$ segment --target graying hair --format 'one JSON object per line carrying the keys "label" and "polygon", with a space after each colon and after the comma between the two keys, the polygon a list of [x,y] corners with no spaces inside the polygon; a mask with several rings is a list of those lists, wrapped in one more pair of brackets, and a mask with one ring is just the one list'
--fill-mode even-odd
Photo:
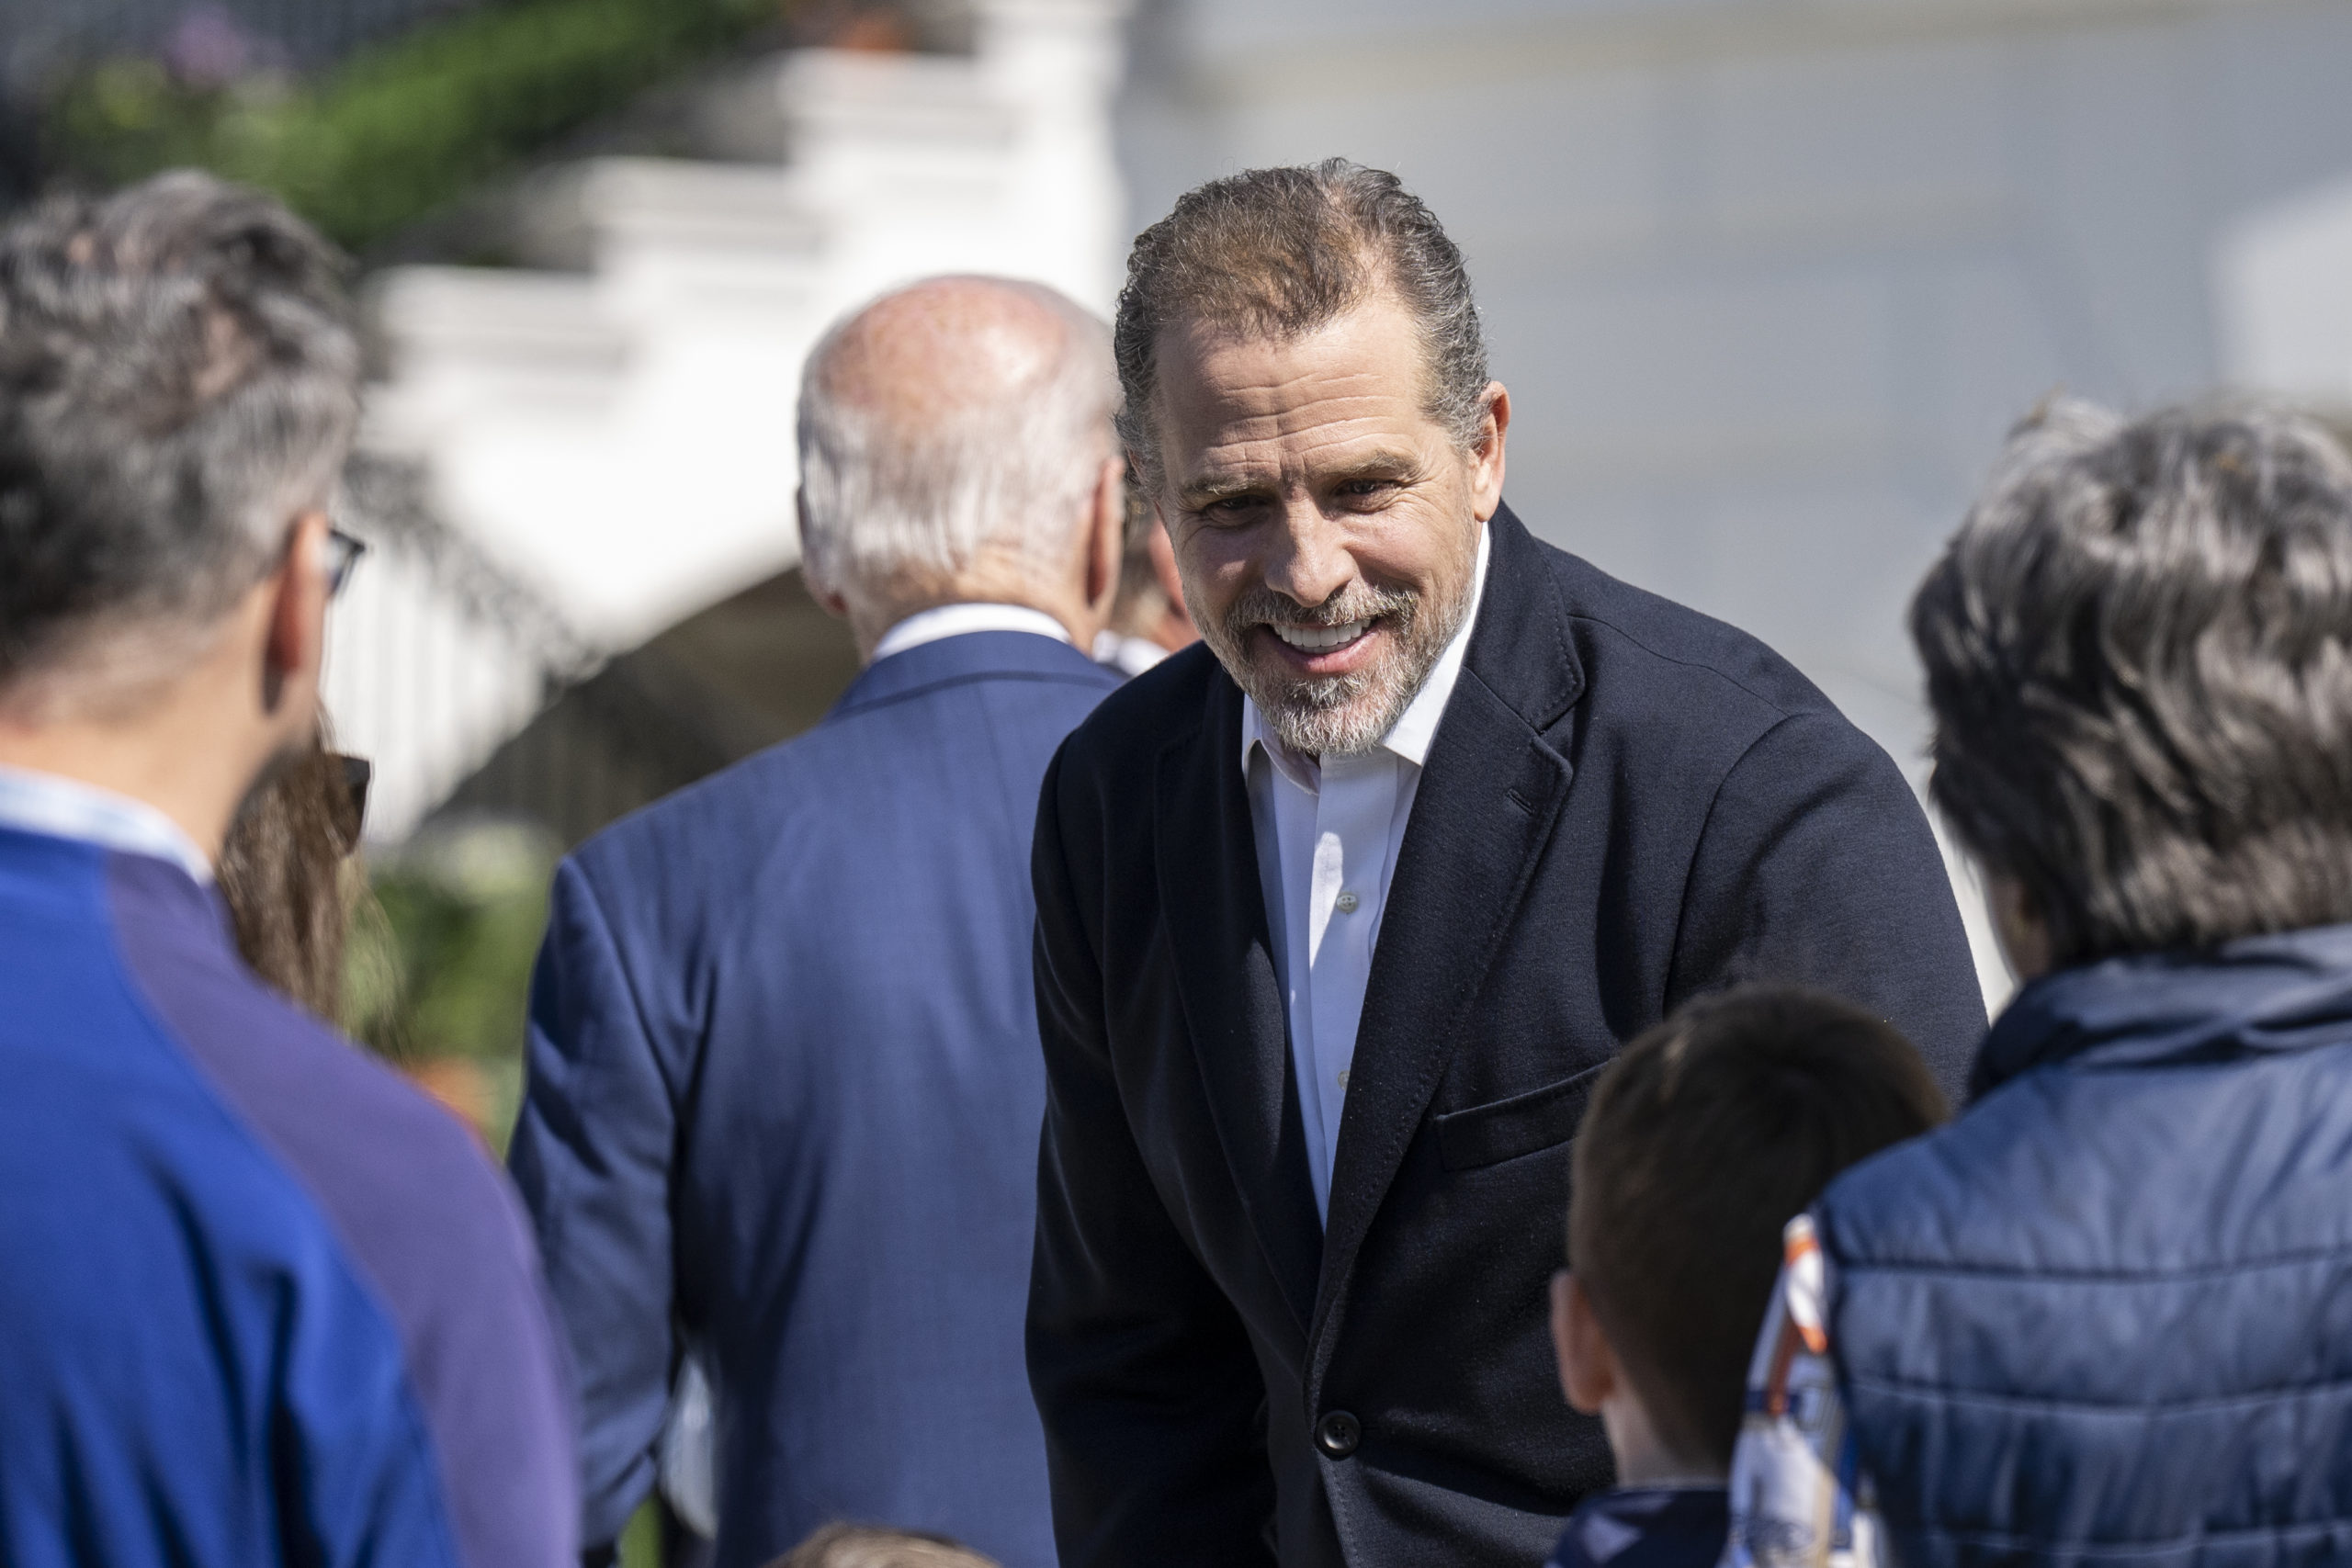
{"label": "graying hair", "polygon": [[2251,406],[2175,409],[2128,423],[2091,405],[2067,400],[2020,425],[1986,487],[1915,599],[1910,616],[1935,718],[1933,797],[1962,840],[1991,870],[2019,881],[2042,914],[2060,965],[2125,953],[2211,946],[2237,937],[2352,920],[2352,461],[2317,424],[2285,412]]}
{"label": "graying hair", "polygon": [[335,251],[273,199],[197,172],[161,175],[108,197],[53,199],[0,231],[0,692],[17,705],[107,699],[159,675],[268,570],[291,518],[326,499],[356,423],[360,354]]}
{"label": "graying hair", "polygon": [[1363,303],[1383,287],[1392,289],[1417,323],[1427,367],[1422,406],[1464,453],[1476,450],[1483,435],[1489,374],[1482,327],[1463,256],[1429,208],[1392,174],[1336,158],[1315,164],[1253,170],[1204,184],[1181,197],[1170,215],[1145,231],[1134,243],[1114,332],[1122,393],[1119,433],[1147,487],[1157,491],[1163,476],[1152,410],[1159,336],[1170,326],[1202,321],[1248,333],[1288,338],[1312,332]]}
{"label": "graying hair", "polygon": [[1056,290],[1038,284],[990,279],[1046,307],[1066,328],[1061,353],[1049,375],[1021,396],[970,399],[954,414],[909,430],[831,394],[827,378],[833,352],[869,304],[835,323],[812,351],[804,368],[797,418],[806,574],[812,584],[841,592],[854,604],[877,603],[906,581],[936,581],[962,573],[989,545],[1010,549],[1032,572],[1058,573],[1104,459],[1114,452],[1112,419],[1117,394],[1106,325]]}

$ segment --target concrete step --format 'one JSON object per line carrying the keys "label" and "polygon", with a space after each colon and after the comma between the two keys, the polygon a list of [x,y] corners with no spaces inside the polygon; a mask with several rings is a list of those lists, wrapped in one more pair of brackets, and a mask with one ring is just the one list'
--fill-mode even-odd
{"label": "concrete step", "polygon": [[586,171],[581,196],[606,310],[641,331],[655,331],[676,316],[802,317],[817,306],[828,223],[786,168],[631,158],[600,160]]}
{"label": "concrete step", "polygon": [[610,408],[628,373],[634,346],[630,333],[608,310],[596,280],[588,276],[438,266],[399,268],[386,275],[370,292],[369,311],[389,351],[390,376],[370,391],[368,443],[384,449],[423,455],[449,430],[485,415],[529,411],[551,418],[595,418]]}

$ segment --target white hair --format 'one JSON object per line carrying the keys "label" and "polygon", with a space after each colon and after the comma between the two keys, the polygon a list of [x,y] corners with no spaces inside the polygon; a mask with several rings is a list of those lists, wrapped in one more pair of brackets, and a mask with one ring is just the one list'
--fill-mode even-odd
{"label": "white hair", "polygon": [[827,374],[834,350],[869,305],[836,322],[814,348],[804,369],[797,418],[805,574],[812,585],[841,593],[854,604],[887,602],[897,585],[953,579],[992,546],[1012,554],[1033,575],[1058,575],[1073,545],[1103,461],[1117,451],[1112,424],[1119,395],[1107,324],[1049,287],[1022,281],[987,279],[1046,307],[1064,325],[1060,352],[1051,371],[1031,388],[957,400],[949,413],[912,427],[832,394]]}

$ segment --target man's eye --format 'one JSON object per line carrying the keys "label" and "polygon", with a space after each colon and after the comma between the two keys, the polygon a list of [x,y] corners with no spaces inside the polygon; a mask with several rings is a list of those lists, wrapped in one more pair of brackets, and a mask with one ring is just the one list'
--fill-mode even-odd
{"label": "man's eye", "polygon": [[1368,498],[1385,494],[1397,488],[1394,480],[1384,479],[1361,479],[1347,482],[1340,487],[1340,494],[1354,498]]}

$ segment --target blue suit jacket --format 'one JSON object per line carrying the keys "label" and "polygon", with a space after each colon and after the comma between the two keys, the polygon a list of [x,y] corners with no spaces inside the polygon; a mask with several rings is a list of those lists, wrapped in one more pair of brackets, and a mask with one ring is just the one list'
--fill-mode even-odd
{"label": "blue suit jacket", "polygon": [[721,1568],[763,1562],[825,1521],[842,1517],[948,1532],[1017,1568],[1053,1562],[1043,1440],[1021,1360],[1044,1084],[1030,977],[1029,840],[1040,783],[1056,746],[1118,682],[1072,649],[1036,635],[989,631],[924,644],[871,666],[819,728],[629,818],[582,847],[561,869],[532,999],[526,1099],[512,1152],[582,1380],[588,1541],[609,1541],[647,1493],[673,1365],[673,1325],[705,1348],[717,1390]]}

